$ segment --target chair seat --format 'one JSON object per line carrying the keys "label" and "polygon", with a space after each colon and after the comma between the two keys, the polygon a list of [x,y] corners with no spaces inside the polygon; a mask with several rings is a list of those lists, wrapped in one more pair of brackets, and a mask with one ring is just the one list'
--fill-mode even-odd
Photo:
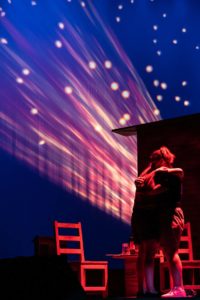
{"label": "chair seat", "polygon": [[70,261],[70,263],[69,261],[70,265],[74,266],[87,265],[95,265],[95,266],[99,265],[103,265],[107,266],[108,264],[108,262],[106,261],[81,261],[83,262],[77,261]]}
{"label": "chair seat", "polygon": [[[99,287],[91,286],[93,287],[89,286],[90,287],[85,286],[84,289],[85,291],[92,292],[96,292],[94,291],[99,292],[100,291],[105,292],[105,286],[100,287],[98,286]],[[107,295],[107,293],[104,294]]]}
{"label": "chair seat", "polygon": [[[200,268],[200,260],[182,260],[182,266],[185,268],[189,268],[187,269],[192,268]],[[162,266],[164,267],[168,267],[168,263],[165,261],[166,262],[162,262]]]}
{"label": "chair seat", "polygon": [[200,268],[200,260],[188,260],[186,261],[182,260],[182,264],[184,267],[185,268],[189,267],[196,268]]}
{"label": "chair seat", "polygon": [[81,264],[84,265],[84,264],[91,265],[108,265],[108,262],[106,261],[82,261]]}

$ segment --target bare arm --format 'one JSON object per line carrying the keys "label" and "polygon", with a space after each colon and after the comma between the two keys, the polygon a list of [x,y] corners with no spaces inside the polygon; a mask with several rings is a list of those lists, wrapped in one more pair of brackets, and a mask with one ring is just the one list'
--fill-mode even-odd
{"label": "bare arm", "polygon": [[161,167],[157,169],[156,168],[156,172],[165,172],[173,174],[177,176],[181,179],[183,179],[184,175],[184,173],[182,169],[180,168],[173,168]]}
{"label": "bare arm", "polygon": [[139,176],[140,177],[141,177],[147,174],[151,169],[151,164],[149,164],[142,172]]}
{"label": "bare arm", "polygon": [[172,173],[176,175],[181,179],[183,179],[184,175],[184,173],[182,169],[180,168],[172,168],[167,170],[169,171],[167,172]]}
{"label": "bare arm", "polygon": [[136,187],[141,191],[141,189],[145,188],[152,189],[155,184],[154,185],[153,176],[155,175],[156,171],[156,169],[152,169],[152,164],[150,163],[147,167],[147,168],[143,170],[141,174],[136,178],[135,183]]}

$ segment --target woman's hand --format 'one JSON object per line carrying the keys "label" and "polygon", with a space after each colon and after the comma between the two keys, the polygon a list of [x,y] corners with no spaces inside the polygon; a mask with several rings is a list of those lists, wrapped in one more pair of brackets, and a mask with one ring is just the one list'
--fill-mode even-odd
{"label": "woman's hand", "polygon": [[142,177],[138,177],[137,179],[136,177],[135,184],[137,188],[142,188],[144,185],[144,178]]}
{"label": "woman's hand", "polygon": [[154,171],[157,172],[169,172],[169,168],[164,166],[158,168]]}

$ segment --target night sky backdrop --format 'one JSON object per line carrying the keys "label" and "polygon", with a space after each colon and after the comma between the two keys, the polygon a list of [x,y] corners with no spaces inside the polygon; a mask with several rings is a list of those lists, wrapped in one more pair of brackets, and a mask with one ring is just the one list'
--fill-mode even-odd
{"label": "night sky backdrop", "polygon": [[35,170],[52,182],[75,194],[92,205],[124,222],[129,224],[135,189],[133,182],[137,174],[137,146],[135,137],[123,137],[110,132],[115,128],[144,123],[196,113],[200,111],[199,97],[200,43],[200,0],[98,0],[88,1],[66,0],[38,0],[34,1],[0,0],[0,73],[1,77],[0,100],[0,148],[7,152]]}

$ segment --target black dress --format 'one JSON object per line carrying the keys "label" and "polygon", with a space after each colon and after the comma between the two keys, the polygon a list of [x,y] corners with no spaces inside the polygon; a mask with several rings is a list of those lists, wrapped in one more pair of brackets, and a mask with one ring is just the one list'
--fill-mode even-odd
{"label": "black dress", "polygon": [[145,240],[153,239],[161,242],[164,247],[168,241],[177,245],[175,247],[179,246],[178,245],[184,224],[184,219],[183,212],[180,206],[181,198],[181,187],[182,185],[181,180],[178,176],[173,173],[161,172],[156,172],[152,174],[151,182],[154,181],[154,184],[160,184],[165,189],[161,193],[153,195],[148,195],[148,182],[145,187],[141,189],[136,189],[136,194],[131,221],[133,238],[135,243],[138,244]]}
{"label": "black dress", "polygon": [[132,215],[131,222],[133,239],[136,244],[140,244],[143,240],[147,240],[152,239],[159,240],[159,214],[158,216],[159,208],[157,205],[157,196],[152,196],[148,195],[148,191],[152,189],[148,183],[154,181],[154,177],[155,173],[153,173],[152,177],[148,178],[148,182],[145,182],[145,186],[142,188],[136,188],[136,193]]}

